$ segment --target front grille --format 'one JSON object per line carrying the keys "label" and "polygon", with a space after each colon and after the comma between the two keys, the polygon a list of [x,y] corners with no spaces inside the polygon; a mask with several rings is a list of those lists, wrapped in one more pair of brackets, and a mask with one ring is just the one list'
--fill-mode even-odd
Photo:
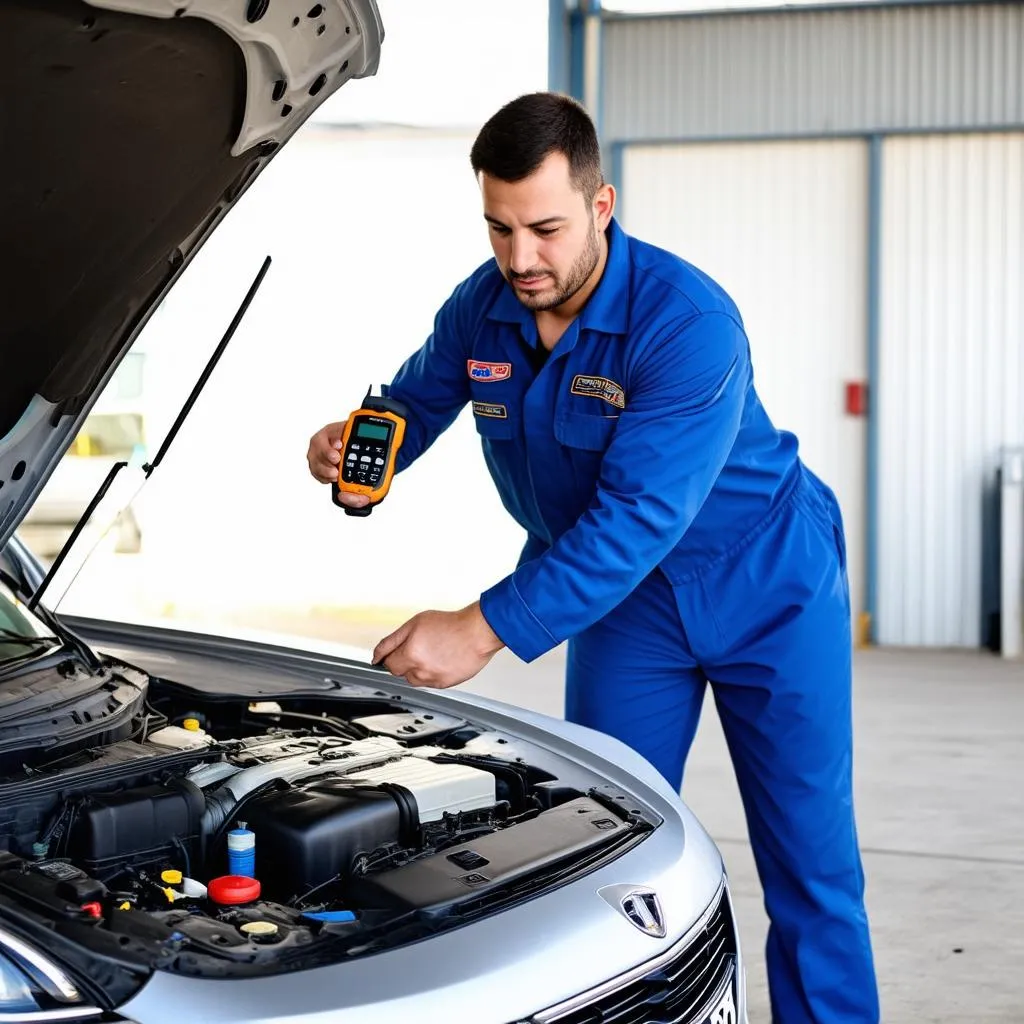
{"label": "front grille", "polygon": [[699,932],[690,935],[667,959],[659,958],[656,968],[609,993],[605,986],[595,992],[594,1000],[587,1000],[585,993],[562,1013],[556,1008],[537,1015],[532,1021],[545,1024],[703,1024],[711,1002],[735,973],[737,959],[734,925],[727,892],[724,888],[716,906]]}

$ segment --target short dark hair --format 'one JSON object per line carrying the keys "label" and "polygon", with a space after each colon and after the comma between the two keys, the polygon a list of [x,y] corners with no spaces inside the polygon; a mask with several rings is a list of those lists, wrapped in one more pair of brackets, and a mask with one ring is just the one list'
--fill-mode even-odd
{"label": "short dark hair", "polygon": [[600,148],[594,124],[582,105],[569,96],[551,92],[537,92],[521,96],[505,105],[484,124],[473,145],[470,158],[474,174],[485,173],[504,182],[517,182],[531,175],[551,153],[559,152],[567,157],[572,185],[589,200],[603,184]]}

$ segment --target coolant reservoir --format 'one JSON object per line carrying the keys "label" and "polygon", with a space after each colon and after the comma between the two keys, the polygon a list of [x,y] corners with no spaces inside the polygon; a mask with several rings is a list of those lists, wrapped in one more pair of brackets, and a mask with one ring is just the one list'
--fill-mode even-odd
{"label": "coolant reservoir", "polygon": [[213,738],[206,731],[199,728],[186,728],[172,725],[156,730],[147,737],[149,742],[160,746],[178,750],[193,749],[210,746],[214,742]]}

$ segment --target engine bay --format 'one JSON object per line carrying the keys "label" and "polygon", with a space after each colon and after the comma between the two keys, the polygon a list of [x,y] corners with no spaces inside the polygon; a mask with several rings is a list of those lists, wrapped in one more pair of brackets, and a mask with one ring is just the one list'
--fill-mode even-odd
{"label": "engine bay", "polygon": [[538,895],[600,865],[649,833],[658,822],[629,795],[549,752],[448,714],[424,712],[394,696],[355,686],[344,697],[260,701],[217,696],[149,679],[141,726],[135,735],[23,768],[0,779],[0,913],[142,966],[209,977],[234,977],[298,969],[394,947]]}

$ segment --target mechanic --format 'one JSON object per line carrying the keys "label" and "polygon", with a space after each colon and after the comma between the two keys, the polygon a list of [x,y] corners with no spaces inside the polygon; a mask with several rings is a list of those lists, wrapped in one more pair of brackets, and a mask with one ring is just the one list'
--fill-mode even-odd
{"label": "mechanic", "polygon": [[[851,623],[842,520],[834,494],[800,462],[795,436],[774,428],[755,391],[747,336],[735,304],[713,280],[678,257],[626,235],[614,218],[615,190],[603,181],[597,132],[582,106],[562,95],[539,92],[515,99],[485,123],[470,152],[495,257],[461,283],[436,315],[433,333],[383,390],[407,405],[411,415],[397,468],[407,468],[471,402],[487,465],[506,508],[528,535],[517,569],[457,612],[424,611],[379,643],[373,659],[415,686],[450,687],[471,678],[504,646],[528,663],[568,639],[566,718],[615,736],[647,758],[677,790],[710,681],[738,780],[770,923],[766,950],[773,1017],[780,1024],[877,1022],[879,1010],[852,796]],[[337,478],[342,423],[331,423],[312,437],[307,456],[311,474],[325,484]]]}

